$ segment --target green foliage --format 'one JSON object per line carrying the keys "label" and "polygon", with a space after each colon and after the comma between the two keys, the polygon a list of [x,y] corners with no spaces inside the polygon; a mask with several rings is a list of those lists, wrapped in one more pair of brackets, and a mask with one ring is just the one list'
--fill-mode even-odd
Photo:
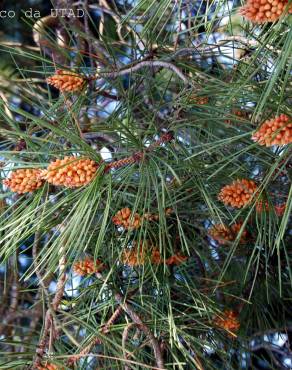
{"label": "green foliage", "polygon": [[[0,64],[1,178],[5,179],[13,168],[46,168],[54,159],[72,155],[88,157],[101,165],[96,176],[89,185],[76,189],[57,187],[47,183],[33,194],[18,195],[3,186],[0,199],[1,279],[0,369],[25,369],[50,361],[60,368],[71,368],[68,359],[82,353],[74,366],[78,369],[154,369],[160,366],[157,351],[162,355],[165,369],[220,369],[275,368],[292,354],[289,349],[279,348],[275,355],[272,342],[266,356],[254,349],[254,341],[261,344],[264,333],[285,333],[291,330],[291,207],[291,145],[268,148],[253,142],[250,137],[261,123],[282,113],[291,117],[291,77],[292,49],[291,14],[274,24],[253,25],[237,15],[237,7],[225,1],[202,1],[142,0],[132,5],[116,1],[80,2],[86,18],[60,18],[54,24],[44,17],[40,27],[31,27],[38,45],[21,45],[5,42],[0,47],[0,53],[8,58],[10,64]],[[240,209],[228,207],[218,200],[219,189],[238,178],[252,178],[258,185],[259,191],[248,205]],[[54,74],[58,68],[71,70],[92,78],[81,92],[76,94],[60,92],[46,84],[45,78]],[[122,263],[124,251],[134,245],[147,245],[157,246],[162,259],[160,264],[146,262],[141,266],[127,266]],[[237,222],[243,222],[237,238],[222,245],[209,236],[209,228],[215,224],[232,225]],[[103,273],[77,278],[71,266],[86,257],[98,258],[106,267]],[[138,229],[123,230],[115,225],[111,218],[125,206],[143,218]],[[103,172],[102,158],[107,149],[113,162],[144,151],[142,159],[113,171]],[[235,334],[219,328],[214,322],[227,310],[237,311],[240,328]],[[148,61],[163,62],[175,67],[186,77],[188,84],[171,68],[147,65],[125,74],[118,72]],[[174,139],[147,152],[147,148],[166,132],[172,132]],[[177,265],[166,264],[167,259],[177,254],[188,257],[186,261]],[[120,306],[122,311],[106,331],[106,323]],[[257,212],[258,201],[268,202],[270,209]],[[149,213],[158,216],[153,222],[141,216]],[[249,236],[244,244],[239,240],[246,230]],[[142,324],[133,319],[133,312],[142,320]],[[281,215],[276,210],[286,202]],[[62,293],[54,307],[57,292]],[[165,212],[167,208],[174,210],[169,216]]]}

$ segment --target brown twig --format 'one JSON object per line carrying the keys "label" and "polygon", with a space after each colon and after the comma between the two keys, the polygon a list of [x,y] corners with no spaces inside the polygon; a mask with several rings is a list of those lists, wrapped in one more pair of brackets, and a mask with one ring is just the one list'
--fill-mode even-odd
{"label": "brown twig", "polygon": [[280,355],[284,358],[287,358],[292,360],[292,355],[288,353],[284,350],[278,347],[271,343],[265,342],[267,343],[260,343],[254,346],[250,347],[250,351],[255,352],[263,349],[267,351],[273,363],[280,369],[286,369],[288,368],[284,366],[282,362],[275,357],[274,353],[278,353]]}
{"label": "brown twig", "polygon": [[[100,344],[101,342],[100,338],[97,336],[95,336],[86,347],[77,354],[76,355],[72,355],[67,362],[69,366],[71,366],[80,358],[85,356],[89,354],[92,349],[96,344]],[[100,331],[102,334],[106,334],[110,331],[110,326],[115,322],[123,311],[123,309],[119,306],[114,312],[110,318],[102,328]]]}
{"label": "brown twig", "polygon": [[102,329],[101,332],[104,334],[108,333],[110,329],[110,327],[119,317],[123,311],[121,307],[119,306],[114,312],[110,319],[107,322]]}
{"label": "brown twig", "polygon": [[0,325],[0,334],[3,334],[5,330],[7,331],[6,335],[10,335],[11,334],[13,330],[13,326],[10,326],[10,323],[15,320],[18,320],[20,317],[25,316],[18,311],[19,295],[19,290],[18,273],[15,269],[13,265],[13,260],[16,260],[16,264],[17,262],[17,255],[15,259],[14,257],[10,262],[11,262],[11,269],[13,277],[13,279],[10,290],[10,304],[8,309],[3,316]]}
{"label": "brown twig", "polygon": [[[32,366],[32,370],[33,369],[37,368],[40,364],[46,348],[49,331],[51,324],[51,317],[49,316],[50,312],[48,310],[46,313],[44,322],[45,322],[42,334],[39,340]],[[38,267],[37,256],[37,252],[40,241],[40,232],[36,231],[33,244],[32,250],[33,262],[36,274],[40,285],[49,303],[49,294],[46,287]]]}
{"label": "brown twig", "polygon": [[168,132],[163,134],[160,138],[148,147],[143,150],[145,151],[140,151],[135,153],[131,156],[124,158],[120,160],[114,161],[106,165],[104,169],[105,172],[109,172],[112,169],[116,169],[141,161],[144,157],[145,154],[151,152],[164,143],[166,143],[172,140],[174,136],[170,133]]}
{"label": "brown twig", "polygon": [[[164,362],[162,354],[160,348],[158,340],[156,339],[149,328],[143,322],[140,317],[134,310],[129,303],[126,302],[121,294],[117,293],[115,293],[114,297],[117,302],[129,316],[132,320],[144,333],[150,342],[153,349],[157,367],[161,369],[164,369]],[[98,276],[100,275],[99,273]]]}
{"label": "brown twig", "polygon": [[[144,333],[150,342],[153,349],[157,367],[160,369],[164,369],[164,362],[162,354],[160,348],[159,343],[150,330],[143,322],[140,317],[131,306],[120,293],[116,293],[115,292],[114,297],[116,301],[120,306],[129,316],[132,320]],[[101,273],[96,273],[96,277],[102,281],[104,281],[104,280]]]}
{"label": "brown twig", "polygon": [[[88,5],[88,0],[84,0],[83,2],[84,16],[84,27],[86,34],[89,34],[90,30],[89,25]],[[87,45],[88,51],[90,64],[91,68],[94,68],[94,62],[92,57],[90,56],[93,54],[92,45],[90,41],[86,43],[88,44]]]}
{"label": "brown twig", "polygon": [[[106,355],[98,354],[94,354],[90,353],[90,354],[83,355],[84,358],[85,357],[93,357],[101,359],[106,359],[114,361],[119,361],[123,363],[125,362],[136,366],[136,368],[142,368],[154,370],[165,370],[152,365],[148,365],[144,363],[141,363],[136,361],[130,360],[126,360],[121,357],[110,356]],[[68,357],[63,355],[64,356],[55,356],[55,359],[61,358]],[[76,357],[81,357],[83,356],[75,355],[77,356]]]}
{"label": "brown twig", "polygon": [[41,274],[39,270],[38,261],[38,256],[37,256],[39,244],[40,244],[40,232],[38,231],[36,231],[34,238],[33,246],[32,247],[32,251],[33,263],[36,275],[38,279],[38,281],[43,290],[44,294],[45,294],[47,299],[49,299],[49,295],[47,289],[44,279]]}
{"label": "brown twig", "polygon": [[175,36],[174,46],[174,50],[177,50],[177,47],[179,43],[179,37],[182,30],[182,16],[181,1],[178,5],[178,3],[176,0],[175,6],[179,7],[178,8],[177,13],[178,11],[178,24],[179,22],[177,33]]}
{"label": "brown twig", "polygon": [[98,95],[112,100],[118,101],[121,99],[118,96],[114,95],[111,94],[105,91],[103,91],[99,90],[98,93]]}
{"label": "brown twig", "polygon": [[[34,298],[34,306],[32,309],[32,313],[30,322],[29,327],[29,331],[23,340],[23,343],[30,343],[33,335],[42,315],[42,303],[40,299],[42,290],[42,286],[39,286],[38,290]],[[24,344],[21,348],[20,352],[25,352],[25,348]],[[27,310],[26,313],[27,315]]]}
{"label": "brown twig", "polygon": [[[182,48],[173,51],[175,52],[166,59],[168,60],[172,60],[179,56],[188,55],[198,53],[203,53],[205,57],[207,52],[211,52],[231,42],[238,43],[243,45],[243,48],[250,48],[259,46],[259,42],[255,40],[250,40],[243,36],[231,36],[229,37],[221,40],[215,43],[210,45],[211,44],[202,43],[194,47],[190,47]],[[276,51],[278,50],[269,45],[266,45],[267,48],[272,51]]]}
{"label": "brown twig", "polygon": [[53,338],[50,339],[53,340],[57,334],[55,327],[54,318],[55,311],[57,310],[64,293],[66,278],[65,267],[66,269],[65,258],[62,247],[60,250],[59,269],[59,277],[57,281],[56,293],[53,299],[52,303],[50,303],[49,296],[48,292],[38,268],[37,257],[37,252],[38,246],[40,242],[40,234],[38,230],[35,234],[35,239],[33,245],[33,251],[32,251],[35,270],[37,276],[45,294],[48,302],[48,308],[45,315],[43,332],[39,340],[35,356],[33,362],[32,368],[35,369],[40,365],[45,352],[48,345],[50,333],[52,333]]}
{"label": "brown twig", "polygon": [[[130,354],[126,353],[126,343],[128,339],[130,329],[136,324],[133,323],[129,323],[131,324],[126,325],[123,331],[122,338],[122,345],[123,355],[126,361],[127,360],[129,359],[129,355]],[[125,370],[129,370],[131,369],[126,362],[125,366]]]}
{"label": "brown twig", "polygon": [[[114,293],[115,301],[119,304],[119,308],[126,312],[133,322],[138,326],[140,330],[142,330],[148,339],[152,346],[157,367],[160,369],[164,369],[164,362],[161,350],[158,341],[154,336],[150,330],[143,322],[138,314],[134,310],[131,306],[120,293]],[[87,355],[95,344],[100,342],[99,338],[95,337],[91,343],[86,347],[78,354],[71,356],[68,362],[68,365],[72,365],[80,358]],[[105,282],[101,273],[97,272],[95,275],[101,281]],[[113,315],[108,322],[113,322],[112,318],[119,316],[116,309]]]}
{"label": "brown twig", "polygon": [[85,347],[77,354],[70,356],[68,360],[67,361],[67,365],[70,367],[74,366],[74,365],[80,358],[85,357],[88,355],[94,346],[101,343],[100,338],[99,338],[95,336],[86,347]]}
{"label": "brown twig", "polygon": [[52,302],[52,307],[55,312],[57,310],[64,293],[65,284],[66,280],[66,258],[64,252],[64,247],[61,247],[59,251],[60,258],[59,261],[59,277],[57,281],[56,293]]}
{"label": "brown twig", "polygon": [[180,69],[170,62],[160,61],[154,60],[156,61],[143,61],[136,64],[128,68],[112,72],[99,72],[99,76],[97,76],[97,78],[101,77],[110,78],[115,78],[129,74],[130,74],[139,70],[146,67],[150,67],[151,68],[156,67],[165,68],[171,70],[187,85],[191,84],[190,83],[189,79],[184,75]]}

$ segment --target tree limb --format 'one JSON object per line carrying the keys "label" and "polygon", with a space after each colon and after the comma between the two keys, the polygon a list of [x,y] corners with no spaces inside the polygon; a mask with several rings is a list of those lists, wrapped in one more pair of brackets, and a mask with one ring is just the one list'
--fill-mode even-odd
{"label": "tree limb", "polygon": [[191,84],[190,83],[189,79],[184,75],[180,69],[173,64],[169,62],[155,60],[153,61],[144,61],[140,62],[135,65],[128,68],[117,71],[111,72],[100,72],[97,74],[101,77],[110,78],[115,78],[129,74],[130,74],[139,70],[143,68],[148,67],[152,68],[155,67],[159,67],[168,69],[172,71],[187,85]]}

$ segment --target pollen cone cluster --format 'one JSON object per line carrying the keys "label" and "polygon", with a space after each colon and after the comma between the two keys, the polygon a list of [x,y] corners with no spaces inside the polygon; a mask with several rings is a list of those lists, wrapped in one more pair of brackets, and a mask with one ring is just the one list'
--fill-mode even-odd
{"label": "pollen cone cluster", "polygon": [[144,246],[141,242],[140,246],[139,246],[135,243],[133,247],[130,249],[124,250],[121,260],[123,264],[125,264],[129,266],[139,266],[143,265],[147,262],[149,262],[155,264],[159,264],[163,262],[159,251],[158,248],[154,247],[149,247],[147,243],[146,242]]}
{"label": "pollen cone cluster", "polygon": [[[137,213],[133,213],[130,208],[123,208],[117,212],[115,216],[112,217],[112,220],[115,225],[125,227],[123,228],[131,230],[134,229],[138,229],[141,225],[143,219],[149,221],[157,221],[159,220],[159,216],[158,214],[150,213],[146,213],[141,216]],[[173,212],[173,208],[166,208],[165,211],[165,215],[166,217],[170,216]]]}
{"label": "pollen cone cluster", "polygon": [[189,102],[192,103],[199,105],[203,105],[208,104],[209,100],[210,99],[206,96],[202,96],[192,95],[189,97]]}
{"label": "pollen cone cluster", "polygon": [[167,259],[166,260],[166,264],[169,265],[179,265],[187,260],[189,258],[186,256],[184,256],[178,253],[173,255]]}
{"label": "pollen cone cluster", "polygon": [[263,200],[261,199],[256,202],[256,212],[260,213],[264,212],[268,212],[270,210],[270,206],[268,201],[267,200]]}
{"label": "pollen cone cluster", "polygon": [[[230,229],[234,236],[234,238],[235,240],[237,236],[241,230],[243,224],[242,222],[238,222],[234,224],[232,224]],[[246,230],[242,230],[242,231],[239,243],[245,243],[247,241],[248,235],[248,231]]]}
{"label": "pollen cone cluster", "polygon": [[225,205],[229,205],[236,208],[241,208],[248,204],[251,200],[253,195],[257,192],[257,186],[255,182],[251,180],[247,179],[237,179],[230,184],[223,187],[218,195],[218,199],[224,203]]}
{"label": "pollen cone cluster", "polygon": [[231,310],[226,310],[222,313],[221,317],[216,317],[214,320],[214,325],[220,328],[231,332],[235,332],[239,330],[240,326],[240,322],[239,322],[237,313]]}
{"label": "pollen cone cluster", "polygon": [[[159,214],[150,213],[146,213],[144,214],[143,214],[142,218],[147,220],[150,221],[158,221],[159,219]],[[165,211],[165,215],[166,217],[170,216],[173,212],[173,209],[171,208],[166,208]]]}
{"label": "pollen cone cluster", "polygon": [[[240,110],[233,109],[231,113],[233,115],[237,117],[236,120],[237,121],[242,120],[247,118],[247,112]],[[231,119],[227,119],[224,121],[226,124],[230,124],[234,121],[235,121],[232,117]]]}
{"label": "pollen cone cluster", "polygon": [[284,213],[286,208],[286,203],[282,203],[274,206],[276,215],[280,217],[283,216]]}
{"label": "pollen cone cluster", "polygon": [[101,272],[105,267],[101,261],[97,259],[97,260],[88,257],[83,260],[75,262],[73,266],[73,271],[77,274],[81,276],[89,275],[94,273]]}
{"label": "pollen cone cluster", "polygon": [[9,178],[8,178],[3,181],[3,184],[10,188],[14,192],[21,194],[34,191],[39,188],[43,185],[43,181],[41,178],[41,169],[19,169],[12,172]]}
{"label": "pollen cone cluster", "polygon": [[249,20],[255,23],[261,23],[272,22],[277,21],[286,10],[290,13],[292,13],[292,8],[291,3],[288,8],[287,6],[289,2],[288,0],[247,0],[246,6],[245,4],[240,10],[241,15],[242,15]]}
{"label": "pollen cone cluster", "polygon": [[112,220],[115,225],[124,227],[126,229],[130,229],[130,230],[139,228],[141,224],[141,219],[140,215],[136,213],[132,213],[131,209],[127,208],[123,208],[117,212],[115,216],[112,217]]}
{"label": "pollen cone cluster", "polygon": [[[242,222],[239,222],[234,224],[230,227],[227,226],[222,224],[217,224],[212,227],[209,231],[209,235],[220,244],[224,245],[225,244],[229,242],[231,242],[235,240],[242,226]],[[247,231],[243,229],[242,235],[241,233],[240,243],[244,243],[246,241],[247,235]]]}
{"label": "pollen cone cluster", "polygon": [[151,252],[150,258],[150,262],[157,265],[163,263],[163,260],[160,253],[158,248],[156,247],[152,247]]}
{"label": "pollen cone cluster", "polygon": [[76,73],[71,71],[61,70],[57,70],[55,75],[52,76],[47,78],[47,83],[53,86],[63,92],[74,92],[81,91],[85,83],[85,81],[84,77]]}
{"label": "pollen cone cluster", "polygon": [[48,363],[45,365],[37,366],[37,369],[40,370],[61,370],[64,368],[57,367],[59,366],[52,364]]}
{"label": "pollen cone cluster", "polygon": [[43,178],[53,185],[60,186],[64,186],[70,188],[80,187],[88,184],[94,177],[96,173],[98,165],[92,160],[88,158],[83,158],[71,156],[63,159],[58,159],[50,164],[47,169],[48,170],[43,171]]}
{"label": "pollen cone cluster", "polygon": [[260,127],[258,131],[253,134],[252,140],[259,143],[260,145],[264,145],[268,147],[274,145],[283,145],[288,144],[292,142],[292,120],[288,115],[282,114],[273,119],[265,121]]}
{"label": "pollen cone cluster", "polygon": [[[147,262],[158,265],[163,263],[163,259],[158,248],[154,246],[150,246],[146,241],[143,245],[141,242],[139,247],[136,242],[131,249],[127,249],[123,252],[121,260],[124,264],[131,266],[139,266],[143,265]],[[179,253],[173,255],[164,261],[166,265],[179,265],[187,260],[189,258],[186,256],[184,256]]]}

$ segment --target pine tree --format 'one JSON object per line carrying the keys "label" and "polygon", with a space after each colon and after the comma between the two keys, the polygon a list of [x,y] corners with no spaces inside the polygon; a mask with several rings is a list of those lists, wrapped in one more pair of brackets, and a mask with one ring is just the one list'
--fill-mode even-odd
{"label": "pine tree", "polygon": [[0,71],[1,167],[0,230],[1,236],[0,263],[1,302],[0,309],[0,368],[52,370],[71,369],[288,369],[292,367],[291,337],[292,333],[291,300],[291,180],[292,104],[291,90],[292,36],[292,3],[288,0],[232,2],[224,0],[141,0],[59,1],[52,1],[53,12],[38,19],[27,19],[33,40],[19,43],[3,40],[0,51],[9,65]]}

